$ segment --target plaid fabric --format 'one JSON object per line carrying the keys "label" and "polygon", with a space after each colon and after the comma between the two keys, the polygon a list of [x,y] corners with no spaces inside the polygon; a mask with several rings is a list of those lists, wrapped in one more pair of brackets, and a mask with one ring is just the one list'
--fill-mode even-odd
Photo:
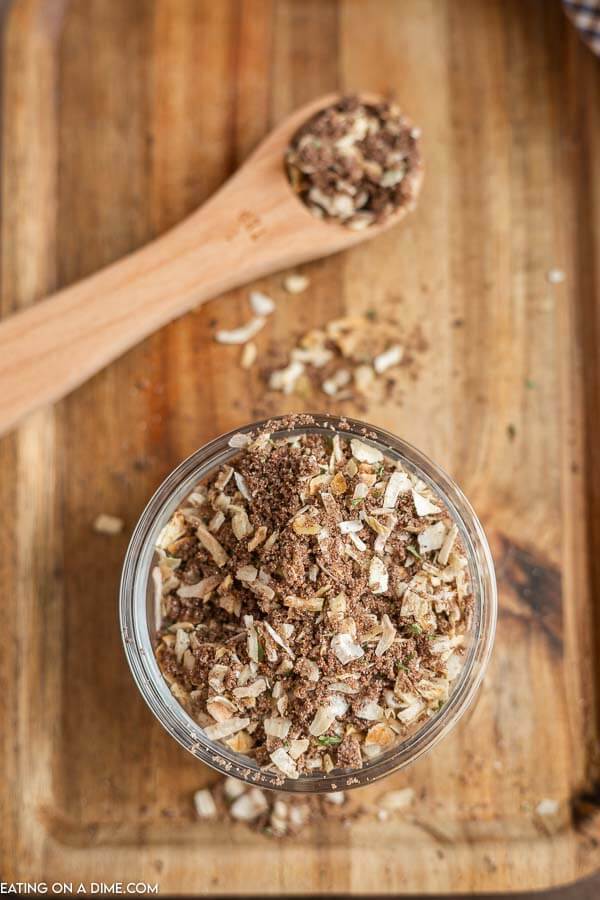
{"label": "plaid fabric", "polygon": [[597,55],[600,55],[600,0],[563,0],[563,5],[567,14],[578,30],[583,39]]}

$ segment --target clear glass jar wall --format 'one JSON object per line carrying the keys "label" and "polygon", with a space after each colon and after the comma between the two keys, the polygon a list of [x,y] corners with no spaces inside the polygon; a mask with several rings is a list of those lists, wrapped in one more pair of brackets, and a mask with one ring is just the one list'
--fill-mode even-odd
{"label": "clear glass jar wall", "polygon": [[[154,655],[155,616],[151,573],[155,559],[155,543],[162,528],[193,486],[240,452],[228,444],[233,432],[223,435],[201,448],[177,467],[159,487],[142,514],[132,536],[125,560],[120,589],[120,622],[126,656],[139,690],[152,711],[172,737],[204,763],[221,772],[263,787],[296,792],[324,792],[351,788],[371,783],[413,762],[436,745],[455,725],[471,704],[481,683],[493,645],[497,611],[496,585],[491,554],[482,528],[472,508],[456,484],[437,466],[409,444],[389,433],[362,422],[346,418],[342,420],[334,416],[313,415],[314,424],[291,429],[280,419],[272,430],[281,437],[304,433],[319,433],[329,436],[337,432],[345,439],[356,437],[363,441],[365,428],[375,437],[367,441],[429,483],[445,502],[458,527],[467,552],[474,599],[474,616],[464,666],[445,705],[413,734],[358,770],[335,770],[328,774],[318,773],[281,781],[281,776],[261,770],[251,759],[232,751],[221,743],[208,740],[202,729],[175,699],[161,673]],[[252,432],[266,424],[258,421],[236,431]]]}

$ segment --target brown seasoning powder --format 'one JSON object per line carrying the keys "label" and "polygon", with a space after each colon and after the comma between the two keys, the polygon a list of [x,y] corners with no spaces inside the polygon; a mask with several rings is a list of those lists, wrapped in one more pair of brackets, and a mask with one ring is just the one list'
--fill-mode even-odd
{"label": "brown seasoning powder", "polygon": [[[466,554],[450,512],[427,484],[370,444],[339,432],[279,438],[269,432],[270,424],[241,448],[235,458],[197,486],[164,528],[158,540],[154,577],[157,594],[157,661],[176,698],[208,734],[282,777],[295,778],[304,773],[356,769],[402,741],[444,705],[461,668],[473,605]],[[277,429],[311,425],[310,415],[277,423]]]}

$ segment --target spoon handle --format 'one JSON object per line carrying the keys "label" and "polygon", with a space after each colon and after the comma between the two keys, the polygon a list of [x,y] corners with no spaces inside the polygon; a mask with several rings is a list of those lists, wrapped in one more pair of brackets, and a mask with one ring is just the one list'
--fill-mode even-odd
{"label": "spoon handle", "polygon": [[6,431],[30,411],[45,403],[56,401],[136,343],[195,304],[235,285],[243,276],[243,253],[241,236],[225,237],[223,223],[211,217],[207,208],[140,250],[0,323],[0,433]]}

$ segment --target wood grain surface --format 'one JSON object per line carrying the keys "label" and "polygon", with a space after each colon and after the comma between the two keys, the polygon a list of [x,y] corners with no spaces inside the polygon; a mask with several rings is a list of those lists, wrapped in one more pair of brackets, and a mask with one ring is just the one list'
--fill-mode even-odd
{"label": "wood grain surface", "polygon": [[[306,266],[311,290],[295,299],[284,294],[279,275],[255,283],[280,301],[276,315],[258,339],[262,353],[291,346],[295,334],[343,313],[375,308],[400,314],[408,331],[420,325],[427,348],[400,401],[372,405],[362,417],[398,433],[437,460],[459,481],[479,512],[492,542],[500,585],[500,621],[492,668],[474,713],[432,754],[391,782],[415,787],[419,799],[411,816],[339,830],[324,825],[285,846],[222,824],[207,827],[192,818],[191,793],[215,777],[164,734],[136,693],[122,653],[116,614],[117,585],[127,537],[150,494],[178,461],[216,434],[269,412],[306,408],[303,400],[267,397],[260,372],[239,369],[239,350],[214,343],[214,322],[228,328],[247,318],[247,290],[236,290],[181,318],[145,341],[58,405],[34,414],[0,444],[1,578],[4,646],[0,656],[0,870],[3,880],[157,881],[164,893],[419,893],[521,890],[565,883],[599,868],[598,687],[600,556],[600,480],[596,444],[600,417],[599,314],[600,202],[600,65],[549,0],[36,0],[16,0],[6,12],[2,36],[1,305],[6,316],[133,250],[179,221],[212,194],[274,124],[301,103],[330,90],[391,92],[423,130],[427,172],[420,208],[404,225],[346,254]],[[123,517],[124,534],[109,539],[91,527],[100,511]],[[541,821],[534,809],[545,797],[559,802],[558,815]],[[547,271],[564,270],[565,283],[549,284]],[[334,401],[310,404],[337,412]]]}
{"label": "wood grain surface", "polygon": [[[319,111],[341,99],[340,94],[329,93],[300,106],[275,126],[251,155],[210,199],[172,228],[135,251],[0,322],[0,435],[4,435],[32,412],[62,398],[156,330],[203,303],[258,278],[345,250],[395,227],[415,205],[403,205],[384,221],[358,231],[311,215],[292,190],[282,160],[298,129]],[[415,196],[421,181],[420,168],[413,180]]]}

